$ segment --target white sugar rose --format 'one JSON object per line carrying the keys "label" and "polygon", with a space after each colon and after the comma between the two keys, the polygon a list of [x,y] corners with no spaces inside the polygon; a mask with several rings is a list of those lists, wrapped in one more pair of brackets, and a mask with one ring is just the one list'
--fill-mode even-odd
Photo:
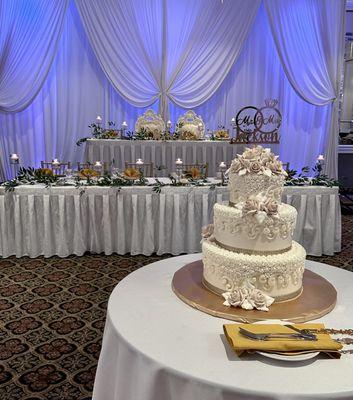
{"label": "white sugar rose", "polygon": [[278,202],[270,198],[269,198],[261,205],[261,209],[267,213],[269,215],[274,215],[278,214]]}
{"label": "white sugar rose", "polygon": [[243,167],[240,161],[236,159],[235,161],[234,159],[231,165],[231,168],[230,168],[232,172],[237,173],[243,168]]}
{"label": "white sugar rose", "polygon": [[251,293],[251,294],[248,298],[248,300],[252,305],[255,308],[261,311],[268,311],[268,307],[274,302],[274,298],[264,294],[264,293],[257,289],[254,289]]}
{"label": "white sugar rose", "polygon": [[261,224],[265,221],[267,214],[265,211],[259,211],[254,215],[258,223]]}
{"label": "white sugar rose", "polygon": [[261,172],[263,168],[260,162],[256,161],[252,161],[250,164],[250,172],[256,174],[260,173]]}
{"label": "white sugar rose", "polygon": [[271,159],[270,155],[266,154],[265,154],[261,156],[261,161],[262,165],[267,165],[265,164],[271,161]]}
{"label": "white sugar rose", "polygon": [[282,163],[280,161],[276,160],[269,164],[269,167],[274,174],[279,175],[283,174],[284,170],[283,171]]}
{"label": "white sugar rose", "polygon": [[242,157],[248,160],[251,160],[259,157],[259,151],[255,148],[251,149],[246,149],[243,154]]}
{"label": "white sugar rose", "polygon": [[240,160],[239,160],[243,168],[249,169],[250,167],[250,161],[244,158],[240,158]]}
{"label": "white sugar rose", "polygon": [[241,306],[245,299],[246,298],[242,288],[234,288],[233,291],[224,293],[222,295],[226,301],[222,304],[229,307],[231,306],[236,307],[241,307]]}
{"label": "white sugar rose", "polygon": [[209,224],[209,225],[203,227],[202,230],[202,238],[206,239],[212,236],[214,231],[214,226],[213,224]]}
{"label": "white sugar rose", "polygon": [[260,209],[260,205],[259,201],[255,198],[249,197],[244,203],[243,209],[243,213],[252,215],[257,213]]}

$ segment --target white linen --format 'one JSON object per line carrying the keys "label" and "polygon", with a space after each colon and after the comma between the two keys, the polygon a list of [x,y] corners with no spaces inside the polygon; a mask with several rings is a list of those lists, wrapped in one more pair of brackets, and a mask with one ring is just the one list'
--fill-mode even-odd
{"label": "white linen", "polygon": [[56,54],[63,26],[68,0],[59,0],[55,1],[47,0],[35,1],[21,0],[11,1],[0,1],[0,24],[1,28],[0,39],[0,112],[20,112],[31,103],[43,85]]}
{"label": "white linen", "polygon": [[[38,185],[17,187],[14,192],[5,193],[3,187],[0,188],[0,257],[7,257],[13,255],[35,257],[42,255],[49,257],[55,255],[65,257],[71,254],[83,255],[87,251],[109,254],[113,253],[124,254],[128,253],[149,255],[153,253],[161,254],[168,253],[175,254],[200,252],[201,228],[213,221],[213,207],[215,203],[229,200],[229,193],[227,187],[218,187],[213,190],[208,187],[164,187],[160,194],[154,193],[151,187],[123,187],[120,191],[113,187],[87,187],[83,193],[76,187],[55,187],[47,188]],[[341,216],[337,188],[304,188],[286,187],[283,198],[298,208],[298,229],[295,236],[304,246],[310,255],[332,254],[336,251],[340,251],[341,241]]]}
{"label": "white linen", "polygon": [[[90,131],[87,125],[95,121],[97,114],[101,115],[104,123],[110,120],[116,122],[119,129],[123,120],[127,121],[128,129],[132,129],[138,116],[144,112],[146,108],[138,108],[129,104],[114,88],[106,77],[91,47],[73,0],[67,10],[63,31],[57,54],[47,78],[35,99],[25,110],[17,113],[0,113],[0,146],[1,162],[6,176],[11,177],[12,173],[8,158],[9,153],[19,153],[22,166],[39,166],[41,160],[49,160],[57,158],[74,162],[83,160],[83,147],[78,147],[74,144],[80,137],[90,136]],[[247,105],[262,106],[265,98],[277,98],[283,116],[280,145],[273,147],[284,162],[290,162],[291,168],[298,169],[306,165],[312,166],[318,155],[324,153],[326,138],[330,131],[331,105],[315,106],[306,102],[297,95],[285,75],[275,46],[264,7],[261,6],[240,54],[221,86],[208,101],[195,108],[195,112],[203,118],[207,128],[216,129],[219,124],[231,128],[230,121],[239,109]],[[170,118],[174,124],[178,117],[185,113],[184,109],[170,102]],[[157,112],[159,105],[159,99],[151,107]],[[223,5],[232,4],[232,1],[224,1]],[[201,15],[198,20],[203,24]],[[12,2],[1,2],[5,5]]]}
{"label": "white linen", "polygon": [[[339,360],[323,358],[297,363],[285,363],[264,358],[259,355],[247,356],[241,359],[231,350],[223,333],[222,325],[230,321],[211,316],[190,307],[184,303],[172,292],[171,283],[174,272],[186,264],[202,257],[200,253],[165,260],[151,264],[132,273],[118,284],[109,299],[106,324],[93,392],[93,400],[201,400],[287,400],[342,399],[351,400],[353,396],[353,355],[344,356]],[[353,273],[313,261],[306,261],[306,267],[328,279],[336,288],[339,294],[337,304],[333,311],[319,320],[329,327],[348,328],[353,326],[352,312],[353,300],[351,288],[353,284]]]}
{"label": "white linen", "polygon": [[332,255],[336,252],[341,251],[341,213],[339,197],[337,188],[326,188],[325,187],[285,187],[282,198],[282,201],[293,206],[298,210],[298,215],[296,227],[293,238],[302,245],[307,251],[307,255],[319,256],[323,254]]}
{"label": "white linen", "polygon": [[338,140],[339,129],[338,108],[344,49],[345,21],[345,0],[317,0],[311,1],[299,0],[295,2],[291,0],[265,0],[265,5],[277,50],[286,75],[294,89],[305,101],[315,105],[325,105],[331,103],[330,131],[326,138],[325,148],[326,162],[325,169],[328,175],[337,178]]}
{"label": "white linen", "polygon": [[242,145],[236,145],[221,141],[133,141],[110,139],[89,139],[86,143],[84,159],[91,162],[99,160],[104,160],[108,162],[113,162],[116,167],[123,169],[125,168],[125,162],[135,162],[139,157],[145,162],[153,162],[155,167],[162,166],[167,168],[157,172],[162,176],[168,176],[171,172],[175,172],[175,162],[177,158],[181,158],[184,164],[208,163],[208,176],[216,176],[219,171],[219,165],[223,160],[228,166],[235,157],[237,153],[241,152]]}
{"label": "white linen", "polygon": [[166,121],[167,115],[168,98],[183,107],[194,107],[209,99],[221,84],[238,56],[259,7],[260,0],[246,2],[239,0],[222,3],[211,0],[181,0],[175,1],[159,0],[151,3],[150,0],[133,0],[128,2],[121,0],[89,1],[75,0],[92,47],[106,75],[117,91],[130,103],[136,106],[143,107],[153,104],[160,97],[160,112]]}

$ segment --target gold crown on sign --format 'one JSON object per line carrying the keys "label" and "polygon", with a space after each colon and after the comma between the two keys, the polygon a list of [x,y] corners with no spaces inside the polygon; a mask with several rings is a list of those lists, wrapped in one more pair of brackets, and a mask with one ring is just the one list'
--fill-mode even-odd
{"label": "gold crown on sign", "polygon": [[278,100],[276,99],[265,99],[265,102],[264,100],[266,107],[273,108],[278,104]]}

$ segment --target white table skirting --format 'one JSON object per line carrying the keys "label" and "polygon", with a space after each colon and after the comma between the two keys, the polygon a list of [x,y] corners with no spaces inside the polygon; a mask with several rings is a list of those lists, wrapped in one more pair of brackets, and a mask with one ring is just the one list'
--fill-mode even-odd
{"label": "white table skirting", "polygon": [[[353,355],[343,355],[339,361],[322,356],[305,362],[284,362],[272,360],[258,355],[248,355],[241,359],[232,351],[223,333],[222,325],[230,321],[208,315],[186,305],[172,292],[171,283],[174,272],[186,264],[202,257],[198,254],[171,258],[144,267],[131,274],[117,285],[109,299],[107,317],[102,346],[94,385],[93,400],[284,400],[353,399]],[[306,267],[328,279],[338,291],[338,299],[335,310],[317,321],[325,323],[327,327],[348,328],[353,326],[352,310],[353,306],[352,288],[353,284],[353,273],[313,261],[306,261]]]}
{"label": "white table skirting", "polygon": [[[42,255],[49,257],[55,255],[65,257],[71,254],[81,255],[88,251],[99,253],[140,254],[144,255],[169,253],[176,254],[200,252],[201,227],[213,221],[213,207],[216,202],[228,201],[229,195],[227,187],[218,187],[213,190],[208,187],[165,187],[160,194],[154,193],[151,187],[123,187],[120,192],[117,188],[105,187],[87,187],[83,194],[76,187],[55,187],[47,188],[39,186],[18,186],[14,192],[5,193],[4,188],[0,188],[0,256],[5,257],[13,255],[35,257]],[[298,222],[294,239],[303,244],[309,255],[331,254],[340,251],[341,241],[341,217],[337,189],[318,187],[287,187],[284,191],[283,200],[298,209]]]}
{"label": "white table skirting", "polygon": [[114,161],[114,165],[121,169],[125,167],[125,162],[135,162],[137,158],[141,158],[146,162],[153,162],[155,166],[166,166],[165,170],[160,171],[160,176],[166,176],[175,170],[175,162],[177,158],[181,158],[185,164],[204,163],[208,163],[208,176],[216,176],[220,162],[225,161],[228,165],[234,159],[236,154],[240,152],[243,146],[232,144],[226,141],[158,141],[148,140],[144,141],[138,140],[133,141],[129,140],[103,139],[90,139],[86,141],[85,160],[92,162],[99,160],[109,162]]}

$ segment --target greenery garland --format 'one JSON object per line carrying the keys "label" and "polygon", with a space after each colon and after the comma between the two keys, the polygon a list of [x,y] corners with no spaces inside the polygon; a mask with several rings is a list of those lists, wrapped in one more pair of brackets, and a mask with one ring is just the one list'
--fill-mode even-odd
{"label": "greenery garland", "polygon": [[311,169],[307,166],[303,167],[299,173],[297,170],[291,169],[286,169],[287,175],[285,182],[285,186],[324,186],[329,187],[340,186],[339,181],[334,179],[330,178],[322,172],[322,165],[319,163],[317,163],[312,170],[314,173],[314,177],[308,177],[307,175]]}
{"label": "greenery garland", "polygon": [[[55,175],[52,170],[44,168],[37,169],[30,167],[28,168],[20,167],[16,178],[2,182],[5,192],[12,192],[17,186],[24,185],[28,185],[43,184],[47,187],[54,186],[74,186],[81,189],[84,193],[84,188],[89,186],[112,187],[120,188],[130,186],[146,186],[147,180],[139,170],[140,174],[139,179],[128,179],[123,174],[111,175],[107,173],[100,177],[86,176],[84,180],[81,176],[74,176],[74,185],[67,182],[65,178]],[[340,186],[339,181],[331,178],[322,173],[322,165],[318,163],[312,170],[314,174],[313,178],[306,175],[310,172],[310,167],[303,167],[299,173],[295,170],[288,168],[285,186],[324,186],[329,187]],[[176,187],[189,186],[199,187],[206,186],[213,190],[218,186],[222,186],[222,183],[213,184],[209,185],[205,176],[201,176],[200,179],[195,179],[190,175],[186,174],[185,178],[178,180],[174,174],[169,175],[170,183],[166,184],[155,178],[156,182],[152,187],[153,192],[160,193],[163,187],[168,186]],[[160,169],[165,168],[161,165]]]}

